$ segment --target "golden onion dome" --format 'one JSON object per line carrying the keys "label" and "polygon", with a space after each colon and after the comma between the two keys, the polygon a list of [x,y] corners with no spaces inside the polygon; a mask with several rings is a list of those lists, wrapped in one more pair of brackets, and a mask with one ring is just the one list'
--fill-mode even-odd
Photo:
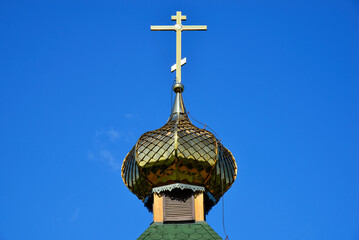
{"label": "golden onion dome", "polygon": [[183,88],[183,84],[176,84],[174,88],[176,96],[170,117],[165,125],[159,129],[147,132],[142,135],[132,149],[125,158],[122,167],[122,177],[125,184],[137,197],[143,201],[151,195],[153,188],[167,185],[175,183],[180,183],[204,187],[211,195],[215,204],[221,197],[231,186],[236,179],[237,168],[235,160],[231,152],[221,144],[221,142],[208,130],[199,128],[193,125],[187,115],[183,102],[182,96]]}

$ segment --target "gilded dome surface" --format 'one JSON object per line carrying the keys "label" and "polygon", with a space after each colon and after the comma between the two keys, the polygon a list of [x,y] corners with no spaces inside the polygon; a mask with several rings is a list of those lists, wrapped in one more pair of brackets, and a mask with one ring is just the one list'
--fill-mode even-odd
{"label": "gilded dome surface", "polygon": [[143,200],[150,195],[153,188],[175,183],[179,183],[203,186],[218,201],[223,194],[228,190],[233,183],[236,177],[237,167],[233,156],[210,131],[196,127],[191,122],[186,113],[182,98],[181,93],[177,93],[175,103],[170,117],[167,123],[162,127],[156,130],[144,133],[139,139],[134,147],[126,156],[122,168],[122,177],[125,184],[139,199]]}

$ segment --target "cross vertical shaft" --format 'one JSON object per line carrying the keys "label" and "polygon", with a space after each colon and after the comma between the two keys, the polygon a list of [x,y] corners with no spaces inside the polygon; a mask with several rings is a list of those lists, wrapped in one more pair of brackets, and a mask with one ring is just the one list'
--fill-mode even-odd
{"label": "cross vertical shaft", "polygon": [[[176,29],[176,70],[176,82],[179,83],[181,82],[181,31],[179,28],[178,30]],[[180,11],[177,11],[176,16],[176,23],[175,27],[180,28],[182,22],[181,13]]]}
{"label": "cross vertical shaft", "polygon": [[191,31],[196,30],[207,30],[207,26],[203,26],[199,25],[198,26],[194,25],[194,26],[189,25],[185,26],[182,25],[182,20],[184,21],[186,20],[186,16],[181,14],[181,11],[177,11],[175,16],[171,16],[171,20],[176,21],[176,25],[158,26],[151,26],[151,30],[154,31],[176,31],[176,81],[177,83],[181,83],[181,32],[185,30]]}

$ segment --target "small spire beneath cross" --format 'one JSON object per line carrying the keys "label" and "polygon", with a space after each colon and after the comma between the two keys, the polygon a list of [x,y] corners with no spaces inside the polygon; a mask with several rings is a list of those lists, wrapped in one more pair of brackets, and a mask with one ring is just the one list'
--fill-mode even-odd
{"label": "small spire beneath cross", "polygon": [[175,69],[173,66],[173,70],[174,68],[176,72],[176,83],[181,83],[181,66],[184,64],[181,64],[181,32],[184,31],[193,31],[197,30],[202,31],[208,30],[206,25],[182,25],[182,21],[184,21],[188,18],[186,16],[181,14],[181,11],[177,11],[175,16],[171,16],[171,21],[176,21],[176,25],[155,26],[151,26],[151,30],[154,31],[176,31],[176,64]]}

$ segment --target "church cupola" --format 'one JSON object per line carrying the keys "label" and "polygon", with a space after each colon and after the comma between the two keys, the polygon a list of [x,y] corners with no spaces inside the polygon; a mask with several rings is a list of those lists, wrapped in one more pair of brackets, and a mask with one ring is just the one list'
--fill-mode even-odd
{"label": "church cupola", "polygon": [[181,15],[178,11],[176,16],[172,16],[172,20],[176,20],[176,24],[172,26],[151,26],[151,30],[169,30],[176,31],[177,38],[176,65],[172,66],[176,73],[176,82],[173,89],[176,95],[171,113],[165,125],[158,129],[144,133],[138,140],[135,145],[125,158],[122,167],[122,177],[125,184],[145,205],[153,214],[155,223],[194,222],[205,222],[205,216],[231,186],[236,179],[237,167],[235,160],[232,154],[210,131],[194,126],[190,120],[184,104],[182,95],[184,88],[181,82],[181,32],[185,30],[206,30],[207,26],[182,26],[182,20],[186,20],[186,16]]}

